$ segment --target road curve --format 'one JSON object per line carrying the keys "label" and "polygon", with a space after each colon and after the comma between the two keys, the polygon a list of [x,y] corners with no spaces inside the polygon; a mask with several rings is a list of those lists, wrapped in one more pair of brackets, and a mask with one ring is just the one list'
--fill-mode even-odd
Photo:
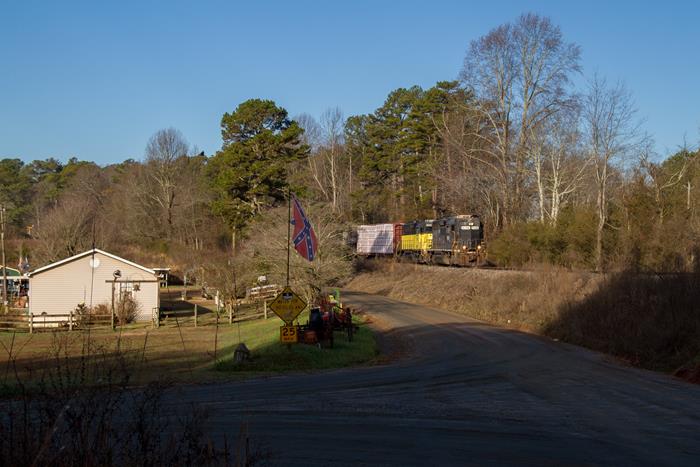
{"label": "road curve", "polygon": [[275,465],[700,465],[700,387],[661,374],[620,366],[601,354],[531,335],[491,326],[452,313],[356,292],[345,292],[344,300],[367,311],[383,324],[382,341],[395,352],[397,342],[404,344],[402,357],[389,364],[309,374],[279,376],[224,384],[182,387],[168,399],[173,406],[195,404],[209,412],[208,427],[216,438],[221,432],[236,437],[241,421],[248,421],[252,437],[268,447]]}

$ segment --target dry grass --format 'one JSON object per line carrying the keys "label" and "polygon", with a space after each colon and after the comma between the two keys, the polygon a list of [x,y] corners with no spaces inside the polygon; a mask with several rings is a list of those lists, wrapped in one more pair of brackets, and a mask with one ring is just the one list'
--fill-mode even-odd
{"label": "dry grass", "polygon": [[[208,313],[200,307],[201,313],[198,317],[198,326],[194,328],[194,318],[191,314],[177,313],[161,322],[161,326],[155,330],[148,324],[136,323],[118,327],[114,332],[108,327],[93,328],[89,331],[21,333],[0,333],[0,394],[11,395],[17,390],[16,382],[18,378],[30,385],[45,371],[55,367],[55,359],[46,356],[54,355],[58,336],[61,340],[61,353],[66,364],[80,365],[80,354],[88,344],[106,355],[128,360],[131,365],[129,385],[141,385],[155,382],[168,383],[212,382],[243,378],[253,373],[267,371],[276,372],[341,367],[372,360],[377,352],[373,334],[363,326],[353,345],[345,345],[343,337],[338,337],[339,349],[318,351],[314,348],[295,348],[292,355],[300,358],[286,360],[275,357],[280,349],[287,350],[279,342],[279,328],[282,323],[271,311],[267,320],[261,319],[229,324],[227,315],[222,315],[217,326],[215,313]],[[236,346],[243,341],[251,351],[255,364],[240,368],[234,368],[226,363],[232,360]],[[303,313],[299,321],[305,319]]]}
{"label": "dry grass", "polygon": [[[88,331],[50,331],[34,333],[0,333],[0,395],[7,399],[0,402],[0,457],[9,465],[257,465],[269,461],[270,453],[250,440],[245,423],[236,439],[234,432],[223,441],[211,439],[202,429],[207,413],[195,409],[174,415],[162,404],[163,389],[176,381],[197,383],[244,377],[251,374],[348,366],[374,359],[376,346],[371,332],[363,326],[352,343],[337,337],[335,350],[300,345],[289,350],[278,342],[281,321],[271,313],[268,320],[260,319],[229,325],[225,316],[218,324],[215,312],[199,315],[198,326],[194,328],[194,317],[181,311],[166,319],[157,330],[143,324],[129,324],[112,331],[109,327],[93,328]],[[245,341],[254,359],[240,366],[231,363],[235,347]]]}
{"label": "dry grass", "polygon": [[[217,337],[211,322],[212,316],[200,317],[200,327],[194,328],[192,317],[178,318],[177,322],[171,318],[158,329],[152,329],[150,325],[132,324],[119,327],[114,332],[108,327],[93,328],[88,332],[61,332],[65,335],[64,352],[68,355],[79,355],[88,337],[91,344],[110,353],[119,353],[137,362],[131,377],[132,384],[142,384],[163,380],[168,382],[195,381],[211,381],[223,376],[210,370],[215,361],[214,354],[216,340],[216,358],[225,358],[232,353],[231,349],[238,341],[238,325],[221,324]],[[26,378],[54,364],[47,357],[55,346],[55,336],[51,331],[32,334],[22,333],[15,334],[0,333],[0,386],[13,384],[14,376],[10,370],[8,358],[10,348],[21,378]],[[252,337],[247,331],[251,325],[241,325],[241,338]]]}
{"label": "dry grass", "polygon": [[455,311],[495,324],[550,336],[617,356],[635,365],[662,371],[678,371],[692,375],[700,372],[700,277],[695,273],[657,276],[626,273],[602,275],[574,272],[558,268],[544,267],[529,271],[509,271],[466,269],[388,263],[358,275],[348,284],[348,288]]}
{"label": "dry grass", "polygon": [[11,391],[12,398],[1,402],[0,421],[0,457],[8,465],[53,465],[57,466],[96,465],[256,465],[269,457],[267,452],[252,446],[244,425],[238,439],[213,440],[202,428],[208,414],[196,407],[185,408],[175,415],[163,402],[165,384],[153,376],[147,384],[134,388],[133,384],[143,365],[143,354],[125,345],[129,340],[124,334],[115,342],[98,333],[68,332],[62,331],[28,337],[42,343],[32,351],[40,354],[41,358],[18,358],[33,341],[20,342],[15,334],[8,345],[3,342],[6,359],[3,389]]}
{"label": "dry grass", "polygon": [[695,273],[669,274],[665,275],[619,273],[607,276],[598,289],[581,300],[569,302],[560,307],[557,319],[542,330],[545,334],[621,357],[633,364],[660,371],[697,372],[700,353],[700,276]]}
{"label": "dry grass", "polygon": [[594,275],[574,273],[552,268],[535,271],[521,272],[500,270],[460,269],[445,267],[389,263],[373,271],[360,274],[347,284],[348,288],[386,295],[394,298],[460,312],[474,318],[500,325],[537,332],[557,317],[559,308],[563,302],[581,299],[594,291],[601,278]]}

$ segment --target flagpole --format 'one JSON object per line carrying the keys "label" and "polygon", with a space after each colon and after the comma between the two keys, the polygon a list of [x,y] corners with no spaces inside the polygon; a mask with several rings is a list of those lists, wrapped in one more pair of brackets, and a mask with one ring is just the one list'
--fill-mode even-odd
{"label": "flagpole", "polygon": [[290,265],[290,254],[291,232],[291,189],[288,185],[288,221],[287,225],[288,227],[287,250],[287,259],[286,280],[286,286],[289,287]]}

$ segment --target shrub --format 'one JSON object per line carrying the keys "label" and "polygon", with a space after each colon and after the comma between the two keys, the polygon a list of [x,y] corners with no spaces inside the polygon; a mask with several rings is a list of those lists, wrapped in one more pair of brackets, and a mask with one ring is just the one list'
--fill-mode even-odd
{"label": "shrub", "polygon": [[109,315],[111,312],[110,306],[106,303],[101,303],[94,306],[93,306],[92,310],[92,314],[100,316]]}
{"label": "shrub", "polygon": [[589,269],[593,267],[596,215],[589,210],[580,208],[564,210],[561,214],[557,224],[553,225],[547,222],[534,221],[514,223],[505,228],[497,237],[488,244],[488,258],[500,266],[517,267],[530,263],[543,263],[570,268],[578,268]]}
{"label": "shrub", "polygon": [[103,317],[111,314],[111,307],[106,303],[102,303],[95,305],[91,308],[83,303],[79,303],[74,310],[74,316],[75,322],[79,325],[88,325],[94,320],[95,316]]}
{"label": "shrub", "polygon": [[54,466],[123,465],[143,466],[166,465],[233,465],[260,465],[267,461],[270,455],[249,438],[247,425],[242,425],[238,440],[232,447],[225,437],[222,447],[204,432],[206,414],[195,406],[174,418],[170,407],[164,399],[166,387],[163,383],[153,383],[141,388],[129,388],[129,383],[141,358],[126,351],[118,345],[116,349],[98,346],[84,333],[80,352],[76,354],[72,334],[55,332],[53,346],[43,360],[50,363],[36,370],[40,373],[25,379],[19,375],[17,355],[7,348],[8,368],[12,368],[17,379],[15,400],[2,402],[0,413],[0,457],[3,465],[50,465]]}
{"label": "shrub", "polygon": [[115,313],[117,321],[120,325],[123,325],[132,322],[139,314],[142,308],[139,302],[129,296],[125,296],[116,304]]}

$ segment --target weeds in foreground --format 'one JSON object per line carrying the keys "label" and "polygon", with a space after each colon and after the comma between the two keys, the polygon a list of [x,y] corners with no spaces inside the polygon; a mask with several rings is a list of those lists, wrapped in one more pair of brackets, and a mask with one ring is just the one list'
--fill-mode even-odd
{"label": "weeds in foreground", "polygon": [[696,366],[700,351],[700,276],[697,272],[659,275],[624,272],[610,275],[602,281],[598,289],[581,300],[572,301],[561,306],[557,317],[542,331],[547,335],[621,357],[632,364],[656,370],[673,371],[689,364]]}
{"label": "weeds in foreground", "polygon": [[123,465],[144,466],[167,465],[260,465],[268,459],[266,452],[254,446],[249,437],[247,425],[243,425],[235,444],[231,447],[227,439],[213,440],[203,431],[207,414],[195,407],[180,416],[175,417],[165,410],[164,395],[168,385],[161,382],[138,388],[129,388],[129,382],[143,356],[136,352],[129,353],[118,344],[115,350],[97,346],[91,341],[88,334],[79,335],[82,340],[81,351],[75,356],[71,351],[74,337],[57,331],[53,336],[53,344],[43,368],[33,370],[41,373],[21,378],[13,339],[10,346],[3,346],[8,359],[5,377],[11,372],[14,378],[15,397],[2,403],[3,409],[0,413],[0,458],[4,465],[43,465],[62,466],[85,465]]}

